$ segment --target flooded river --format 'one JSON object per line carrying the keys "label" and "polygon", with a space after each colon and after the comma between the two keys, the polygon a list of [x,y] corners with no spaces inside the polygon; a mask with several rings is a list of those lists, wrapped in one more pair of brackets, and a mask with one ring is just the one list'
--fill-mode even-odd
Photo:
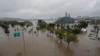
{"label": "flooded river", "polygon": [[[100,56],[100,42],[99,40],[95,38],[95,34],[92,38],[93,38],[92,40],[90,36],[89,38],[88,35],[90,31],[90,29],[94,28],[91,26],[93,25],[89,25],[87,33],[85,33],[78,35],[78,42],[74,43],[72,42],[70,45],[70,47],[67,47],[67,43],[63,41],[62,45],[61,43],[60,45],[58,38],[57,40],[56,36],[53,35],[52,37],[48,37],[47,34],[49,32],[45,31],[47,32],[43,32],[39,31],[38,34],[38,35],[34,33],[28,33],[29,29],[26,30],[28,31],[24,31],[24,42],[23,39],[22,33],[21,29],[19,32],[21,33],[21,36],[16,38],[15,39],[13,35],[15,31],[14,32],[14,28],[10,28],[10,34],[11,35],[7,36],[2,29],[1,27],[0,30],[0,55],[3,56]],[[35,27],[36,27],[36,23],[34,21],[33,25],[34,31],[36,30]],[[24,43],[25,41],[25,45],[24,47]]]}

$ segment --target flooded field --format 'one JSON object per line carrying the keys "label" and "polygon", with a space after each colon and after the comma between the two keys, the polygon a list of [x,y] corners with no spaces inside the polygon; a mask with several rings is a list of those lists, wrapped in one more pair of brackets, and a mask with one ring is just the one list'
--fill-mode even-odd
{"label": "flooded field", "polygon": [[[14,32],[14,28],[10,28],[10,35],[8,36],[5,34],[2,28],[0,28],[0,55],[3,56],[100,56],[100,42],[99,40],[95,38],[95,34],[92,38],[93,38],[92,40],[90,36],[89,38],[88,35],[90,31],[91,28],[92,30],[92,25],[89,25],[87,33],[85,33],[78,35],[78,42],[74,43],[72,42],[70,45],[70,47],[68,47],[66,41],[65,43],[64,40],[62,44],[58,42],[60,41],[56,38],[57,37],[53,35],[52,37],[48,37],[47,34],[49,32],[45,31],[47,32],[43,32],[39,31],[38,34],[38,35],[34,33],[30,33],[28,32],[29,30],[28,28],[27,31],[24,31],[24,41],[23,43],[23,41],[22,30],[18,31],[21,33],[21,36],[17,38],[14,38],[13,33],[14,35],[15,30]],[[35,32],[36,28],[35,30],[36,25],[35,22],[34,24],[33,22],[34,25],[33,26]],[[24,43],[25,42],[25,45],[24,47]]]}

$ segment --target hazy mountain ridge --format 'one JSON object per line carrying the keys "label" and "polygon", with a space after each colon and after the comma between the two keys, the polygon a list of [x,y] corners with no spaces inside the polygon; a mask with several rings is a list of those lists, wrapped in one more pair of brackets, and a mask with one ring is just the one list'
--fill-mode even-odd
{"label": "hazy mountain ridge", "polygon": [[5,17],[4,17],[2,18],[0,18],[0,21],[22,21],[26,19],[15,18]]}
{"label": "hazy mountain ridge", "polygon": [[[16,18],[6,17],[2,17],[4,18],[0,18],[0,21],[25,21],[23,20],[35,21],[42,20],[40,19],[26,19]],[[54,20],[58,20],[56,19],[41,19],[44,20],[48,21],[51,20],[49,21]]]}

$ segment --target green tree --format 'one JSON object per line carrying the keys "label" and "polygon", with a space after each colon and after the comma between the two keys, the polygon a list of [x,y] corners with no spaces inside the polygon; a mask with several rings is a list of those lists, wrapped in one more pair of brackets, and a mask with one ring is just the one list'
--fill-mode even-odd
{"label": "green tree", "polygon": [[74,30],[73,28],[71,32],[77,35],[77,34],[81,33],[81,29],[79,28],[75,28]]}
{"label": "green tree", "polygon": [[72,42],[73,42],[77,40],[77,38],[75,34],[71,33],[66,33],[64,36],[65,41],[68,43],[68,47],[71,41]]}
{"label": "green tree", "polygon": [[16,25],[21,25],[19,26],[23,27],[27,24],[31,24],[32,26],[32,22],[23,22],[11,21],[0,21],[1,22],[0,25],[4,30],[5,33],[10,33],[9,28],[9,24],[13,27]]}
{"label": "green tree", "polygon": [[46,28],[50,33],[51,36],[52,34],[52,37],[55,29],[55,24],[54,23],[50,23],[48,24],[47,24]]}
{"label": "green tree", "polygon": [[85,21],[80,21],[78,27],[81,28],[86,28],[88,25],[89,24]]}
{"label": "green tree", "polygon": [[37,33],[40,29],[40,27],[36,27]]}
{"label": "green tree", "polygon": [[94,25],[94,28],[95,30],[98,29],[98,25]]}
{"label": "green tree", "polygon": [[45,29],[46,27],[46,22],[43,20],[38,20],[38,25],[37,23],[38,27],[40,27],[41,29]]}
{"label": "green tree", "polygon": [[0,25],[4,31],[6,35],[7,34],[9,37],[9,32],[10,34],[8,23],[7,25],[3,23],[0,23]]}
{"label": "green tree", "polygon": [[57,27],[58,30],[60,26],[59,24],[56,25]]}
{"label": "green tree", "polygon": [[56,36],[60,39],[60,43],[62,43],[62,38],[63,40],[65,31],[60,29],[56,29],[55,32]]}
{"label": "green tree", "polygon": [[70,30],[70,26],[68,25],[66,26],[68,30]]}
{"label": "green tree", "polygon": [[73,26],[75,25],[71,25],[71,28],[75,27]]}
{"label": "green tree", "polygon": [[18,24],[22,27],[24,27],[26,25],[25,22],[19,22]]}

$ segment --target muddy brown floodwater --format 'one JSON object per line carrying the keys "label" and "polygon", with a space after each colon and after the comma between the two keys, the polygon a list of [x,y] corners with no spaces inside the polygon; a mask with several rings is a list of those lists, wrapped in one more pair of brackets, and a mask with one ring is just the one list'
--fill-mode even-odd
{"label": "muddy brown floodwater", "polygon": [[[89,30],[87,31],[89,32],[78,35],[78,42],[75,43],[71,42],[70,47],[67,47],[67,44],[64,40],[62,44],[60,44],[58,38],[57,40],[56,36],[52,35],[51,37],[48,37],[47,34],[49,32],[45,31],[47,32],[43,32],[39,31],[38,33],[38,37],[37,34],[33,33],[35,34],[31,33],[28,33],[29,29],[26,31],[24,31],[25,47],[25,53],[24,51],[23,38],[22,33],[20,37],[16,38],[13,37],[14,29],[12,28],[10,28],[10,34],[8,38],[7,34],[6,36],[3,30],[2,29],[1,27],[0,30],[0,55],[5,56],[100,56],[100,41],[95,38],[95,35],[93,38],[95,39],[92,39],[89,37],[88,36],[89,33],[91,28],[93,27],[91,26],[90,25],[87,29]],[[18,32],[22,32],[21,30]]]}

